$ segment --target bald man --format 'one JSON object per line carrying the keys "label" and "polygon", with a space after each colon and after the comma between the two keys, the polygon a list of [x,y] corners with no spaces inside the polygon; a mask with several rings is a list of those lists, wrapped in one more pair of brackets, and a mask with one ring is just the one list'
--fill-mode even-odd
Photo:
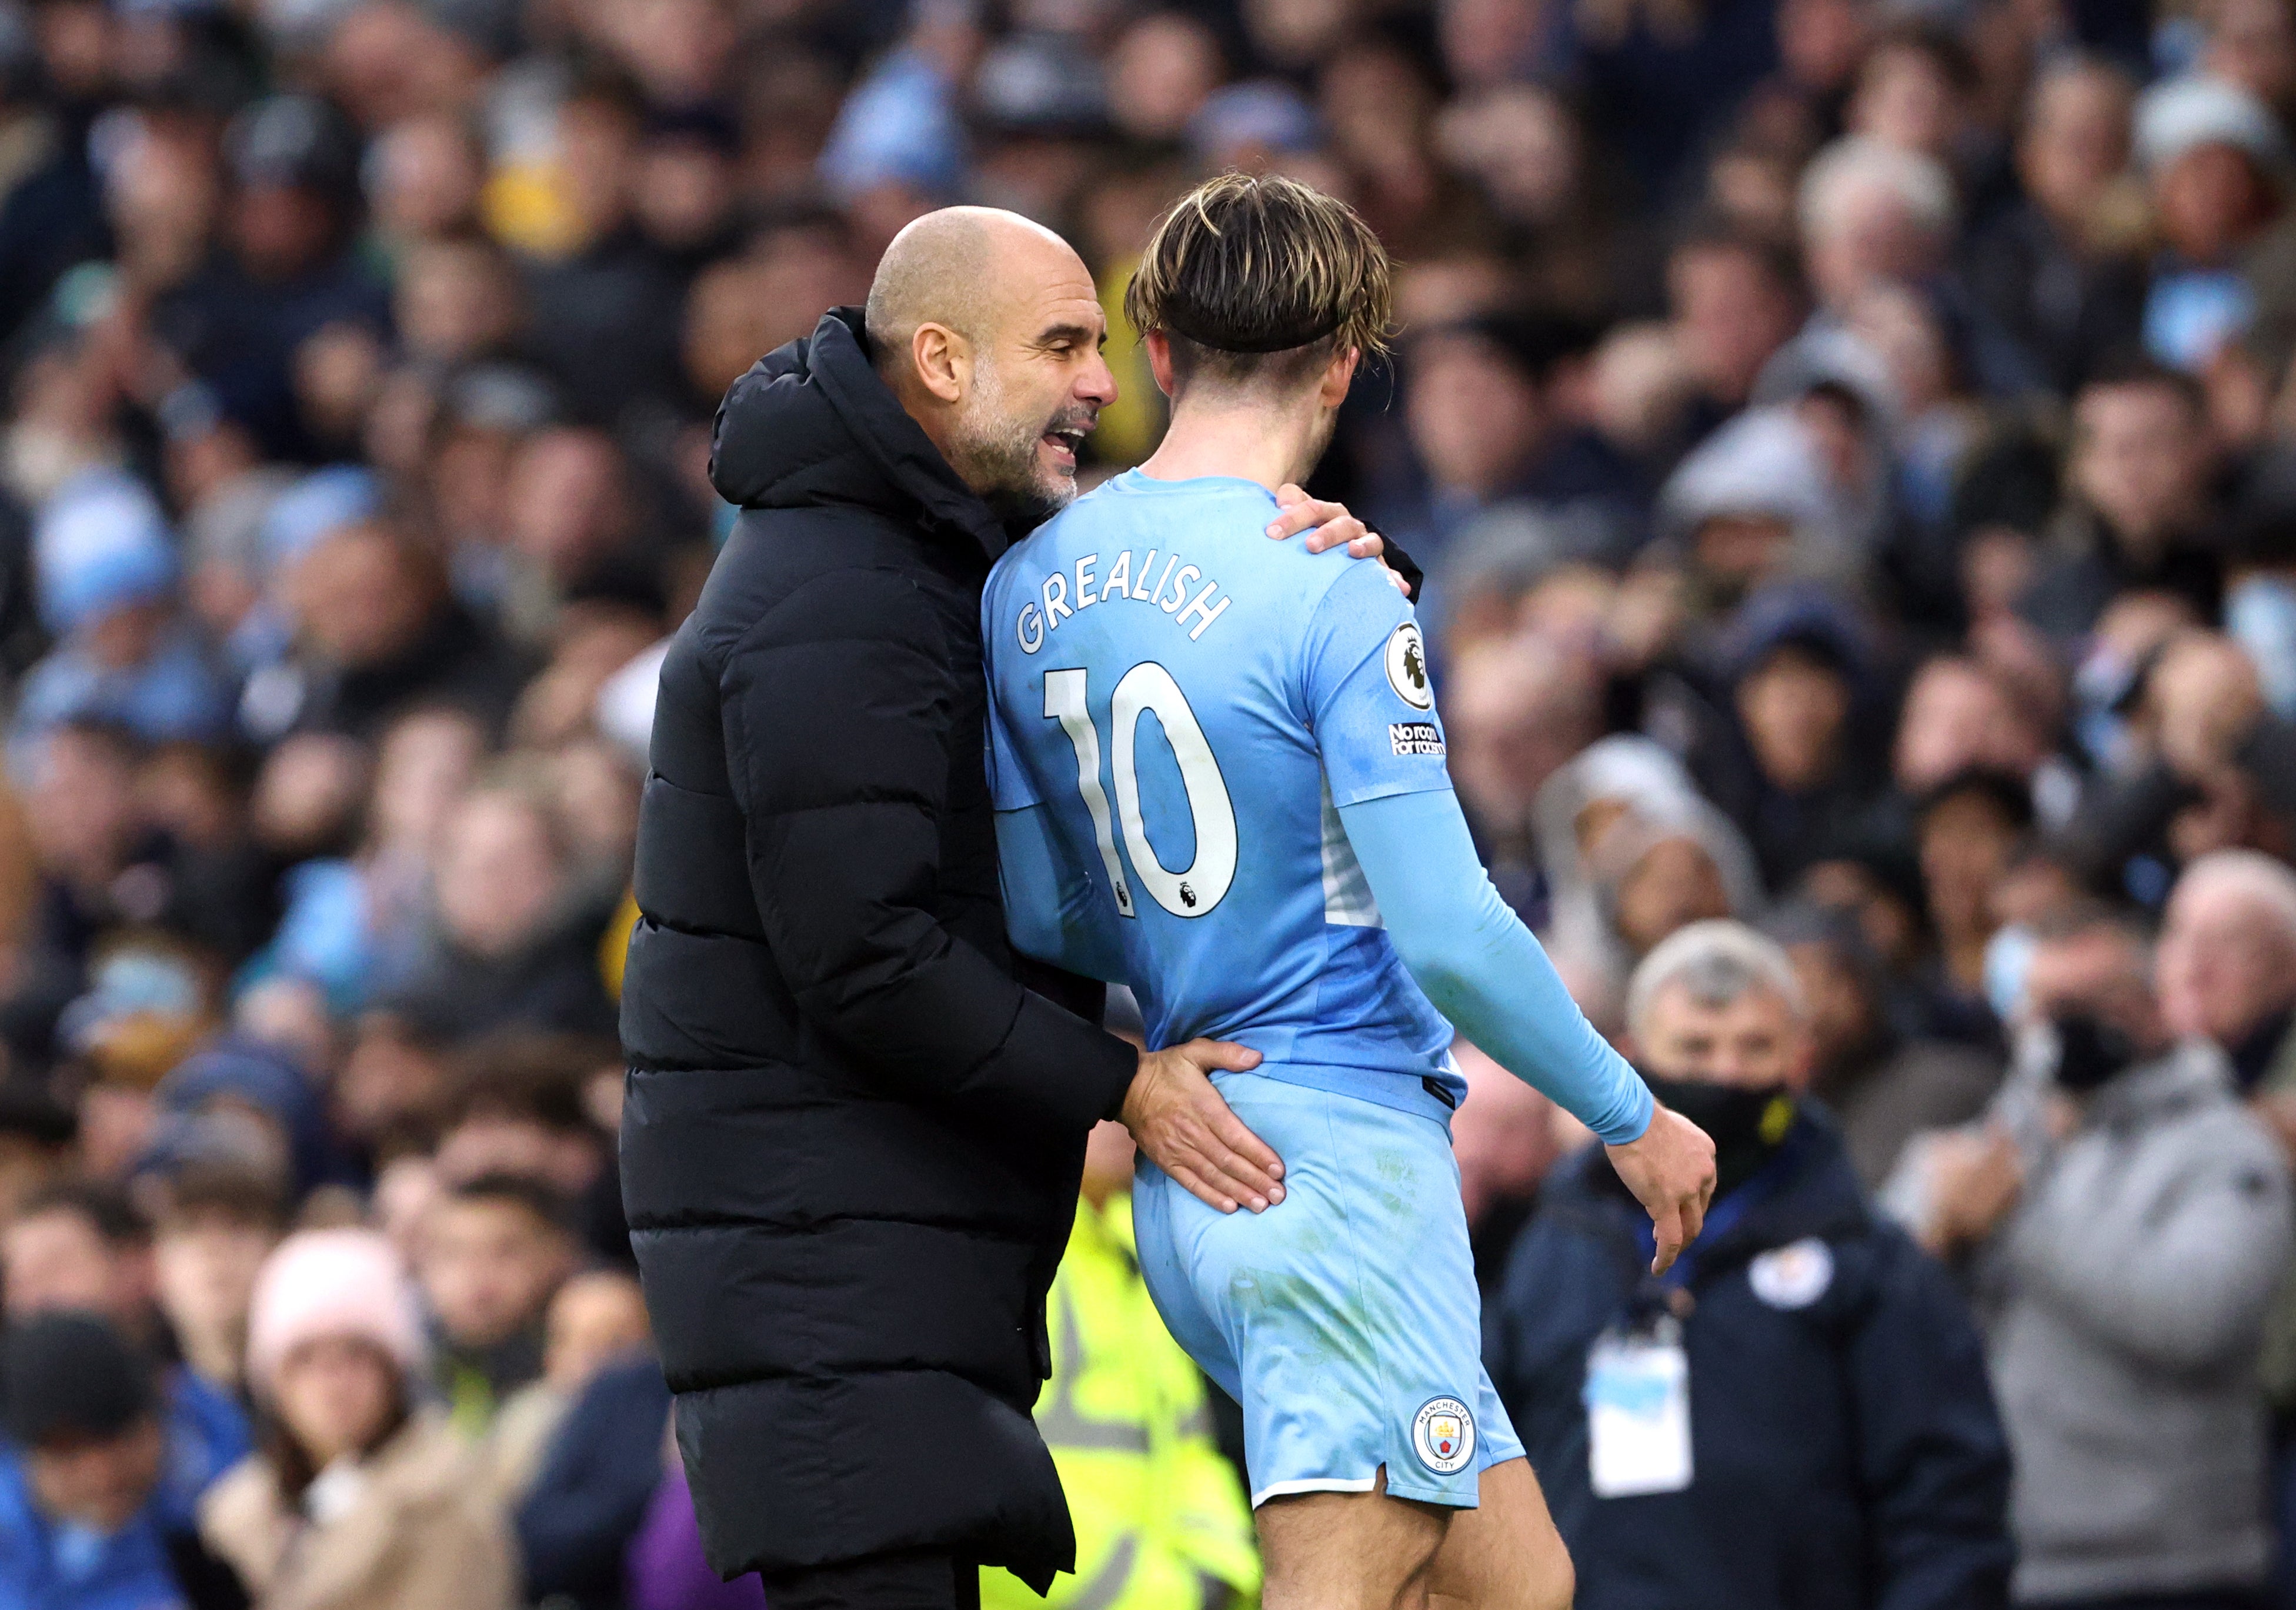
{"label": "bald man", "polygon": [[[1057,236],[1010,213],[954,208],[918,219],[889,247],[864,309],[832,308],[810,336],[767,356],[732,388],[719,413],[712,480],[743,515],[663,666],[642,814],[621,1029],[629,1068],[621,1155],[627,1205],[709,1560],[724,1574],[760,1570],[775,1610],[932,1610],[977,1603],[979,1565],[1003,1565],[1041,1590],[1074,1560],[1074,1537],[1054,1468],[1029,1414],[1049,1362],[1044,1301],[1075,1210],[1086,1132],[1103,1117],[1121,1118],[1144,1152],[1220,1211],[1261,1210],[1282,1198],[1281,1162],[1226,1109],[1205,1074],[1256,1063],[1242,1048],[1200,1041],[1146,1055],[1098,1028],[1100,987],[1026,964],[1007,947],[983,754],[980,590],[996,556],[1074,495],[1079,447],[1116,388],[1099,350],[1106,325],[1087,268]],[[1269,532],[1374,555],[1379,543],[1338,508],[1296,498]]]}

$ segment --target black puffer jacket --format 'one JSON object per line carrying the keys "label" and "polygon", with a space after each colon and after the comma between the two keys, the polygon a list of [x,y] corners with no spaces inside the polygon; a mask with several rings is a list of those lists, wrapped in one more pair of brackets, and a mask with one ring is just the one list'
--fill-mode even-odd
{"label": "black puffer jacket", "polygon": [[904,1549],[943,1548],[1043,1583],[1072,1563],[1073,1537],[1055,1471],[1028,1414],[1048,1364],[1042,1303],[1072,1220],[1086,1130],[1119,1102],[1136,1063],[1130,1048],[1018,983],[1004,930],[983,749],[979,592],[1006,537],[867,366],[857,309],[840,309],[736,382],[720,412],[713,478],[745,512],[663,667],[636,860],[637,925],[626,972],[621,1032],[630,1065],[621,1151],[627,1206],[710,1562],[722,1572],[790,1569]]}

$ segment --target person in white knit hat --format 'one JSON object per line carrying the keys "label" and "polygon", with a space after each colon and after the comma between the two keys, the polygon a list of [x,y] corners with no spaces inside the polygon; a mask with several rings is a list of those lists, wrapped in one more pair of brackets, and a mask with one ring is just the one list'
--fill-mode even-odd
{"label": "person in white knit hat", "polygon": [[209,1547],[238,1571],[258,1610],[507,1610],[516,1600],[516,1570],[505,1517],[477,1488],[471,1454],[437,1412],[418,1402],[427,1351],[412,1288],[394,1246],[377,1231],[340,1229],[301,1231],[281,1244],[258,1275],[250,1320],[247,1377],[265,1428],[260,1449],[220,1481],[201,1507],[201,1531]]}

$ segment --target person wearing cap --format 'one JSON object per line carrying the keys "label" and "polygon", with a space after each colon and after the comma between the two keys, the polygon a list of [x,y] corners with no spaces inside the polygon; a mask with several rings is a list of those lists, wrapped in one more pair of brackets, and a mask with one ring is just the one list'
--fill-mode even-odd
{"label": "person wearing cap", "polygon": [[313,95],[286,93],[256,102],[231,122],[223,143],[232,188],[223,232],[228,249],[159,300],[152,314],[154,335],[196,376],[209,383],[229,412],[246,422],[266,459],[311,462],[321,455],[319,445],[298,403],[294,373],[299,347],[330,326],[356,328],[375,336],[390,329],[389,294],[353,252],[359,155],[356,138],[337,110]]}
{"label": "person wearing cap", "polygon": [[178,563],[163,514],[142,485],[118,470],[85,470],[61,487],[42,509],[35,527],[33,560],[40,615],[57,646],[29,672],[22,684],[11,738],[12,747],[62,722],[84,718],[115,723],[146,741],[215,739],[226,727],[228,707],[222,679],[177,608]]}
{"label": "person wearing cap", "polygon": [[58,1312],[19,1322],[0,1337],[0,1610],[240,1610],[247,1602],[232,1573],[201,1547],[191,1513],[162,1480],[168,1450],[152,1366],[110,1321],[88,1312]]}
{"label": "person wearing cap", "polygon": [[1656,521],[1659,537],[1679,550],[1695,596],[1712,608],[1728,608],[1765,581],[1792,576],[1839,578],[1857,566],[1849,508],[1832,481],[1818,440],[1805,421],[1788,406],[1757,406],[1734,416],[1685,457],[1660,489]]}
{"label": "person wearing cap", "polygon": [[1871,748],[1878,728],[1872,648],[1866,625],[1835,592],[1811,583],[1777,582],[1757,591],[1737,613],[1720,649],[1730,706],[1714,713],[1689,759],[1703,791],[1734,819],[1758,856],[1767,887],[1786,888],[1829,840],[1845,831],[1872,807],[1880,767]]}
{"label": "person wearing cap", "polygon": [[2144,347],[2158,361],[2189,373],[2205,369],[2224,342],[2238,337],[2256,315],[2256,288],[2242,272],[2241,257],[2281,209],[2289,166],[2288,141],[2270,107],[2244,87],[2198,73],[2158,86],[2144,95],[2136,110],[2136,155],[2149,181],[2161,247],[2144,308]]}
{"label": "person wearing cap", "polygon": [[249,1320],[248,1364],[250,1388],[268,1426],[263,1447],[219,1481],[201,1506],[201,1531],[209,1548],[236,1571],[258,1610],[324,1604],[332,1610],[509,1610],[516,1596],[515,1560],[504,1516],[481,1489],[472,1454],[420,1394],[428,1355],[415,1297],[394,1247],[380,1232],[345,1229],[300,1231],[280,1245],[258,1274]]}

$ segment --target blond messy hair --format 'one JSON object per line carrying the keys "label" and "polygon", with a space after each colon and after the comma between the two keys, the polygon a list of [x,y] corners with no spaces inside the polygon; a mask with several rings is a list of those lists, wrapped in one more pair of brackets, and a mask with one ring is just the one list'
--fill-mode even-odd
{"label": "blond messy hair", "polygon": [[1227,173],[1205,182],[1180,200],[1155,225],[1125,298],[1125,313],[1138,331],[1161,331],[1171,343],[1176,373],[1184,381],[1199,374],[1227,382],[1302,381],[1340,354],[1356,348],[1367,356],[1387,352],[1392,302],[1391,262],[1375,233],[1350,207],[1308,185],[1282,176]]}

